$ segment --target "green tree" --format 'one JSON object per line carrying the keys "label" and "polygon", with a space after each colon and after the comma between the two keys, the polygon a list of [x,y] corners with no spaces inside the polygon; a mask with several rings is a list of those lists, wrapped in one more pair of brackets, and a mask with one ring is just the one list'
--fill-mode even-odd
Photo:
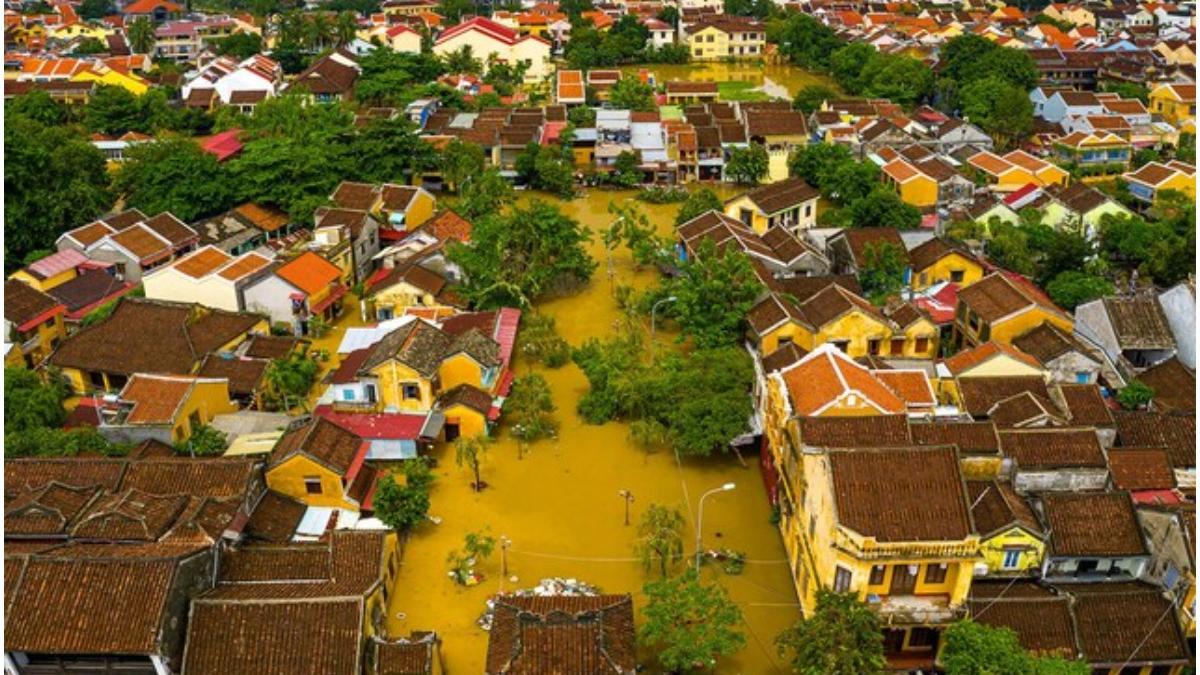
{"label": "green tree", "polygon": [[747,148],[733,148],[725,168],[725,175],[737,183],[747,185],[757,185],[769,172],[769,157],[765,148],[757,144],[750,144]]}
{"label": "green tree", "polygon": [[215,156],[203,150],[193,140],[182,138],[171,138],[149,143],[139,144],[129,149],[127,159],[121,166],[114,179],[114,187],[124,196],[127,205],[139,209],[148,214],[156,214],[167,211],[188,222],[225,210],[233,204],[234,191],[227,175]]}
{"label": "green tree", "polygon": [[780,53],[794,64],[810,69],[823,71],[828,69],[831,54],[844,44],[833,30],[808,13],[790,12],[784,18],[767,22],[767,42],[777,45]]}
{"label": "green tree", "polygon": [[860,93],[870,97],[885,98],[902,105],[910,106],[929,95],[933,89],[933,74],[929,67],[922,62],[907,56],[878,53],[869,60],[859,76]]}
{"label": "green tree", "polygon": [[126,32],[127,38],[133,51],[140,54],[148,54],[154,49],[156,42],[155,28],[153,24],[149,19],[144,17],[136,19],[128,25]]}
{"label": "green tree", "polygon": [[877,615],[859,599],[855,593],[838,593],[821,587],[817,591],[815,612],[777,636],[776,642],[781,654],[787,658],[793,672],[803,675],[861,675],[882,674],[886,667],[881,628]]}
{"label": "green tree", "polygon": [[4,401],[5,433],[23,432],[38,428],[60,428],[67,418],[62,403],[66,395],[66,389],[53,373],[46,381],[34,371],[18,367],[6,367],[4,371]]}
{"label": "green tree", "polygon": [[495,544],[495,538],[483,532],[472,532],[465,535],[462,551],[452,551],[448,556],[448,561],[451,565],[452,575],[458,583],[465,585],[474,572],[474,567],[486,561],[492,554]]}
{"label": "green tree", "polygon": [[532,373],[514,380],[511,392],[505,401],[504,412],[511,422],[510,432],[518,441],[519,459],[528,444],[542,439],[555,437],[558,430],[558,424],[553,415],[556,409],[548,383],[541,374]]}
{"label": "green tree", "polygon": [[864,87],[861,77],[866,66],[879,54],[872,45],[864,42],[854,42],[835,50],[829,57],[830,73],[842,88],[853,94],[861,93]]}
{"label": "green tree", "polygon": [[235,33],[227,37],[218,39],[213,41],[213,46],[217,54],[231,57],[241,61],[262,52],[263,48],[262,36],[252,33]]}
{"label": "green tree", "polygon": [[832,101],[838,98],[837,92],[831,87],[819,84],[805,86],[799,90],[793,100],[793,108],[808,114],[817,110],[827,101]]}
{"label": "green tree", "polygon": [[477,75],[481,73],[483,69],[483,62],[475,56],[470,45],[466,45],[453,52],[447,54],[443,57],[447,73],[460,74]]}
{"label": "green tree", "polygon": [[629,188],[637,185],[643,181],[643,173],[640,168],[637,153],[630,151],[624,151],[619,154],[614,162],[614,167],[608,180],[619,186]]}
{"label": "green tree", "polygon": [[462,141],[456,138],[449,143],[441,153],[441,169],[443,177],[452,189],[459,189],[465,180],[484,171],[484,157],[482,148],[476,144]]}
{"label": "green tree", "polygon": [[527,358],[551,368],[559,368],[571,359],[571,346],[557,333],[555,317],[545,314],[528,312],[522,314],[520,330],[518,334],[519,352]]}
{"label": "green tree", "polygon": [[6,431],[4,445],[5,457],[72,457],[82,454],[91,455],[120,456],[128,454],[129,445],[111,443],[94,428],[88,427],[68,429],[40,427],[20,432]]}
{"label": "green tree", "polygon": [[175,445],[176,452],[194,457],[201,456],[217,456],[223,454],[228,447],[228,441],[226,435],[212,426],[205,424],[193,430],[192,435],[182,442]]}
{"label": "green tree", "polygon": [[595,126],[596,110],[590,106],[584,105],[571,108],[568,112],[568,119],[570,124],[577,128],[591,128]]}
{"label": "green tree", "polygon": [[943,75],[956,82],[960,88],[976,80],[998,77],[1027,91],[1036,86],[1038,72],[1031,56],[1024,51],[1003,47],[983,37],[969,33],[950,40],[942,48],[939,61]]}
{"label": "green tree", "polygon": [[79,6],[78,14],[82,18],[88,20],[98,20],[116,13],[116,10],[111,0],[83,0]]}
{"label": "green tree", "polygon": [[612,107],[620,110],[641,111],[652,111],[656,109],[654,91],[651,86],[634,77],[623,77],[616,82],[610,90],[609,101]]}
{"label": "green tree", "polygon": [[353,175],[354,159],[347,151],[348,144],[336,136],[324,142],[316,137],[285,137],[269,136],[250,141],[240,155],[228,164],[228,172],[238,201],[252,201],[275,205],[286,211],[295,222],[308,222],[314,211],[347,175]]}
{"label": "green tree", "polygon": [[359,65],[362,71],[355,83],[355,99],[375,105],[397,106],[416,100],[415,87],[433,82],[446,72],[446,63],[441,59],[430,54],[412,54],[397,52],[387,47],[379,47],[359,59]]}
{"label": "green tree", "polygon": [[93,37],[88,37],[81,40],[71,51],[72,55],[86,56],[100,54],[106,54],[109,50],[108,46],[105,42]]}
{"label": "green tree", "polygon": [[439,165],[439,158],[432,145],[418,135],[410,122],[404,119],[374,119],[359,131],[352,140],[350,152],[357,162],[359,179],[374,183],[392,182],[409,185],[412,177],[437,169]]}
{"label": "green tree", "polygon": [[434,476],[427,459],[418,457],[405,462],[401,468],[401,473],[405,478],[403,485],[397,481],[395,473],[389,472],[380,479],[373,500],[374,514],[387,526],[398,531],[410,531],[426,519],[431,505],[430,492]]}
{"label": "green tree", "polygon": [[919,228],[921,220],[920,211],[915,207],[903,202],[897,194],[888,188],[880,186],[874,189],[866,196],[851,203],[849,209],[851,222],[857,227],[886,227],[903,230]]}
{"label": "green tree", "polygon": [[863,267],[859,272],[859,279],[864,295],[877,305],[883,304],[886,299],[899,293],[904,285],[904,275],[907,265],[905,253],[896,246],[886,242],[870,243],[865,246]]}
{"label": "green tree", "polygon": [[316,379],[319,368],[317,361],[300,354],[294,354],[287,358],[273,360],[268,367],[266,374],[267,381],[275,395],[282,398],[285,410],[291,407],[291,403],[298,399],[303,405]]}
{"label": "green tree", "polygon": [[684,456],[707,456],[718,450],[723,452],[734,449],[730,441],[747,431],[748,421],[753,413],[753,403],[747,393],[753,388],[754,370],[750,356],[740,347],[724,347],[715,349],[699,349],[683,358],[672,357],[665,365],[665,374],[656,378],[662,390],[670,393],[659,400],[661,406],[654,420],[666,428],[666,437],[675,451]]}
{"label": "green tree", "polygon": [[672,672],[715,669],[719,657],[731,655],[745,646],[746,638],[742,628],[743,621],[741,611],[720,585],[703,585],[695,571],[688,571],[683,576],[646,583],[643,590],[648,599],[643,611],[643,622],[638,632],[639,642],[653,649],[662,667]]}
{"label": "green tree", "polygon": [[486,487],[486,483],[482,482],[480,469],[482,457],[486,452],[488,443],[485,436],[459,436],[454,443],[456,464],[461,467],[466,466],[470,468],[474,476],[474,481],[471,486],[474,491],[481,491]]}
{"label": "green tree", "polygon": [[110,85],[100,85],[90,97],[83,110],[83,123],[89,130],[103,134],[118,135],[130,131],[148,131],[142,116],[142,109],[138,101],[138,97],[123,87]]}
{"label": "green tree", "polygon": [[1154,390],[1144,383],[1138,380],[1133,380],[1125,387],[1117,393],[1117,400],[1125,410],[1133,410],[1144,409],[1152,400],[1155,394]]}
{"label": "green tree", "polygon": [[465,218],[472,220],[491,214],[498,214],[506,206],[512,203],[514,198],[513,188],[497,169],[489,168],[460,185],[459,198],[455,203],[455,209]]}
{"label": "green tree", "polygon": [[36,89],[6,101],[4,105],[6,113],[11,116],[20,116],[44,125],[64,125],[68,119],[68,110],[65,105],[56,101],[44,90]]}
{"label": "green tree", "polygon": [[351,42],[355,39],[358,28],[358,18],[354,12],[350,11],[343,11],[338,13],[335,21],[333,31],[338,45],[345,45]]}
{"label": "green tree", "polygon": [[515,208],[504,214],[492,214],[475,223],[470,244],[451,244],[450,258],[461,266],[467,280],[462,291],[475,307],[526,306],[532,301],[551,293],[577,288],[589,279],[596,266],[585,248],[592,235],[579,222],[565,215],[555,206],[539,200],[534,200],[526,206]]}
{"label": "green tree", "polygon": [[1047,284],[1046,289],[1052,300],[1058,305],[1068,310],[1073,310],[1079,305],[1114,293],[1114,287],[1108,280],[1086,272],[1075,270],[1068,270],[1060,273]]}
{"label": "green tree", "polygon": [[53,248],[57,237],[66,230],[86,223],[106,211],[113,204],[104,154],[75,129],[56,125],[48,126],[18,114],[10,114],[5,121],[4,130],[5,146],[4,179],[5,188],[4,231],[5,268],[12,271],[30,251]]}
{"label": "green tree", "polygon": [[997,76],[974,80],[961,90],[962,114],[968,117],[984,131],[993,137],[1000,148],[1011,148],[1028,136],[1033,127],[1033,106],[1025,90]]}
{"label": "green tree", "polygon": [[1011,629],[984,625],[968,619],[964,619],[955,623],[945,631],[943,637],[945,646],[942,653],[942,663],[948,675],[1049,675],[1053,673],[1061,675],[1086,675],[1091,671],[1083,662],[1069,662],[1054,658],[1037,658],[1026,652]]}
{"label": "green tree", "polygon": [[684,522],[683,514],[677,509],[658,504],[651,504],[643,514],[638,526],[638,539],[635,545],[635,550],[644,568],[647,572],[657,565],[663,579],[667,578],[669,568],[679,564],[683,560],[684,544],[683,536]]}
{"label": "green tree", "polygon": [[737,344],[743,334],[745,318],[762,290],[762,285],[750,261],[743,253],[726,250],[720,255],[711,240],[704,239],[693,255],[679,264],[679,274],[663,285],[663,295],[677,298],[667,309],[668,315],[678,323],[681,329],[681,338],[690,338],[697,347],[708,348]]}
{"label": "green tree", "polygon": [[705,187],[691,193],[681,206],[675,218],[675,225],[678,226],[712,210],[723,211],[723,203],[719,196],[710,188]]}

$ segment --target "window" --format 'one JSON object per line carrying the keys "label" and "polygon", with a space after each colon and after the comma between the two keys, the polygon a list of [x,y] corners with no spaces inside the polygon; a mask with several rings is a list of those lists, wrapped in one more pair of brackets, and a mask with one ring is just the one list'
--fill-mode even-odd
{"label": "window", "polygon": [[1002,569],[1010,570],[1019,568],[1022,553],[1019,549],[1005,549],[1002,565]]}
{"label": "window", "polygon": [[921,627],[917,627],[910,630],[908,645],[908,649],[913,650],[926,650],[931,649],[936,645],[937,639],[937,633],[935,629]]}
{"label": "window", "polygon": [[1076,382],[1080,384],[1086,384],[1090,383],[1091,376],[1089,372],[1085,371],[1076,371],[1075,376]]}
{"label": "window", "polygon": [[1076,575],[1081,575],[1093,573],[1098,569],[1098,560],[1082,560],[1077,564]]}
{"label": "window", "polygon": [[925,575],[924,582],[930,584],[939,584],[945,582],[947,571],[947,565],[943,563],[927,565]]}
{"label": "window", "polygon": [[906,340],[901,337],[898,338],[893,338],[890,342],[890,353],[893,355],[903,355]]}
{"label": "window", "polygon": [[343,398],[344,401],[355,401],[355,393],[353,389],[346,388],[342,390]]}
{"label": "window", "polygon": [[791,336],[781,336],[777,338],[777,349],[792,343],[794,338]]}
{"label": "window", "polygon": [[868,353],[873,356],[880,354],[880,350],[882,341],[881,339],[868,339]]}
{"label": "window", "polygon": [[886,567],[881,565],[876,565],[871,568],[869,583],[870,585],[875,586],[882,585],[885,579]]}
{"label": "window", "polygon": [[851,571],[838,565],[835,572],[834,590],[840,593],[849,592],[852,578]]}
{"label": "window", "polygon": [[848,352],[849,342],[848,340],[836,340],[831,342],[832,344],[844,353]]}
{"label": "window", "polygon": [[323,493],[321,479],[318,477],[305,477],[304,482],[306,493],[312,495],[318,495]]}
{"label": "window", "polygon": [[926,272],[922,272],[919,277],[919,281],[920,285],[924,286],[928,284],[928,275]]}
{"label": "window", "polygon": [[925,353],[929,348],[929,339],[926,337],[918,337],[915,342],[915,346],[914,348],[916,353],[921,354]]}
{"label": "window", "polygon": [[950,278],[951,282],[957,283],[961,283],[963,281],[965,274],[965,270],[951,270],[950,274]]}
{"label": "window", "polygon": [[420,393],[419,386],[414,383],[406,383],[402,385],[402,392],[403,398],[407,400],[420,398]]}

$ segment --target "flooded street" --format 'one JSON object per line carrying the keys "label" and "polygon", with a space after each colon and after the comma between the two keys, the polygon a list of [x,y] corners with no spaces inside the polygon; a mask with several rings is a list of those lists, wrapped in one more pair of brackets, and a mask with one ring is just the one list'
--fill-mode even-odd
{"label": "flooded street", "polygon": [[821,84],[837,90],[837,86],[830,78],[789,65],[742,62],[727,63],[721,62],[670,65],[628,66],[621,69],[626,72],[635,73],[640,70],[647,70],[654,74],[657,83],[662,84],[669,81],[749,82],[758,87],[766,84],[770,85],[768,93],[777,94],[786,89],[788,97],[794,97],[799,90],[808,85]]}
{"label": "flooded street", "polygon": [[[747,645],[739,654],[721,661],[717,673],[786,673],[773,644],[774,636],[797,619],[798,610],[778,531],[769,521],[770,511],[754,456],[743,468],[732,455],[700,460],[688,459],[680,467],[670,451],[647,452],[629,441],[626,424],[586,425],[575,413],[575,405],[588,386],[581,372],[570,363],[557,370],[541,369],[554,391],[562,431],[556,440],[538,442],[519,460],[516,445],[501,428],[481,467],[488,488],[481,493],[472,492],[470,470],[456,465],[452,446],[435,448],[437,482],[433,488],[431,513],[441,524],[424,523],[409,540],[388,611],[389,633],[403,636],[414,630],[437,630],[443,638],[443,655],[449,673],[481,673],[486,655],[487,633],[475,625],[488,597],[497,591],[532,587],[545,577],[569,577],[590,583],[609,593],[632,593],[638,613],[643,607],[642,584],[654,576],[644,573],[633,552],[638,518],[652,502],[679,507],[687,516],[685,555],[693,555],[697,499],[705,490],[733,480],[737,489],[706,499],[703,529],[705,548],[728,547],[746,554],[749,562],[741,576],[727,576],[714,565],[705,566],[705,576],[722,584],[744,611]],[[590,285],[575,295],[546,302],[538,309],[555,317],[561,334],[573,345],[610,333],[619,315],[606,273],[606,255],[598,234],[609,222],[608,201],[627,198],[633,193],[594,191],[562,206],[564,211],[589,226],[595,234],[590,253],[600,264]],[[486,576],[481,584],[467,589],[448,578],[447,554],[462,546],[465,533],[484,530],[511,539],[507,573],[517,581],[502,577],[500,547],[478,570]],[[654,271],[635,272],[627,250],[615,252],[615,283],[644,287],[655,282]],[[678,205],[640,205],[664,235],[671,232]],[[617,493],[623,489],[634,493],[630,526],[624,526],[624,501]],[[654,673],[653,653],[645,652],[640,660]],[[531,365],[517,361],[518,376],[528,373]]]}

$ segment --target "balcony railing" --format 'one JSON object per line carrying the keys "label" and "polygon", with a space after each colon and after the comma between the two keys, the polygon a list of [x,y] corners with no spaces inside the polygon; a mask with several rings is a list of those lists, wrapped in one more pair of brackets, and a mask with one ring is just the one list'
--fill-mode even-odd
{"label": "balcony railing", "polygon": [[383,405],[381,401],[343,401],[334,401],[332,407],[335,412],[366,413],[373,413],[382,411]]}
{"label": "balcony railing", "polygon": [[951,605],[948,595],[895,595],[877,596],[871,595],[867,597],[867,605],[879,615],[884,626],[905,625],[924,625],[949,623],[965,616],[966,610],[965,605]]}

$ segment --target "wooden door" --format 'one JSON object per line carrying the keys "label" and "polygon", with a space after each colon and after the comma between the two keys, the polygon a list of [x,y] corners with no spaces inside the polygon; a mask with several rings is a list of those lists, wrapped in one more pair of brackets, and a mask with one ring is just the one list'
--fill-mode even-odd
{"label": "wooden door", "polygon": [[892,573],[892,579],[889,593],[892,595],[905,595],[912,594],[915,588],[916,578],[915,574],[911,572],[909,565],[894,565]]}

